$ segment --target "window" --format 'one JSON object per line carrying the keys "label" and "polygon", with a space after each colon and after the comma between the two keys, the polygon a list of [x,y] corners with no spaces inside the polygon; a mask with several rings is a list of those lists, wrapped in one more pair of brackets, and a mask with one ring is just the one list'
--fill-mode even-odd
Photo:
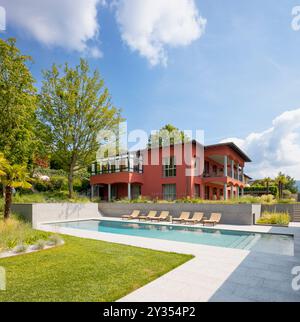
{"label": "window", "polygon": [[176,165],[175,158],[173,155],[172,157],[164,159],[163,164],[163,176],[166,177],[176,177]]}
{"label": "window", "polygon": [[176,184],[164,184],[163,187],[163,199],[166,200],[175,200],[176,198]]}

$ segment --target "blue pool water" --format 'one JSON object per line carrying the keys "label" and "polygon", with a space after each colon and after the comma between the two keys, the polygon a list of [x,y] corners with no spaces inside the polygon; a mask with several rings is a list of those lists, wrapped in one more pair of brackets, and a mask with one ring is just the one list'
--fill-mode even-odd
{"label": "blue pool water", "polygon": [[117,234],[135,236],[190,243],[229,248],[244,249],[255,251],[293,256],[294,250],[293,236],[286,235],[253,233],[248,232],[224,230],[205,228],[178,226],[162,225],[142,223],[126,222],[99,220],[89,220],[87,221],[81,221],[61,223],[54,224],[55,226],[62,227],[80,229],[105,233]]}

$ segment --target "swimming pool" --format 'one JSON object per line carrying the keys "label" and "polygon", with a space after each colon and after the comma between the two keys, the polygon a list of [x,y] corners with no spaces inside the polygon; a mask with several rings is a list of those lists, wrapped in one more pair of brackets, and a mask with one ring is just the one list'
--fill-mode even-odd
{"label": "swimming pool", "polygon": [[101,220],[89,220],[82,221],[58,223],[52,224],[58,227],[72,228],[106,233],[126,235],[167,240],[220,247],[240,249],[277,254],[293,256],[294,252],[294,245],[293,236],[287,235],[272,234],[266,233],[254,233],[248,232],[195,227],[155,224]]}

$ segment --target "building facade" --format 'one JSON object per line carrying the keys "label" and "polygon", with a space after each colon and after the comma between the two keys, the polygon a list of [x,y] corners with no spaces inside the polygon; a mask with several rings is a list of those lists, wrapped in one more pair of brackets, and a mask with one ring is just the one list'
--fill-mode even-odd
{"label": "building facade", "polygon": [[252,161],[244,152],[233,143],[223,143],[204,147],[195,141],[183,144],[178,144],[166,147],[153,148],[99,160],[92,165],[90,182],[92,189],[92,197],[99,198],[104,201],[120,200],[125,198],[132,199],[143,197],[151,199],[170,200],[186,198],[199,198],[209,200],[225,200],[231,198],[237,198],[243,195],[246,179],[244,173],[245,164]]}

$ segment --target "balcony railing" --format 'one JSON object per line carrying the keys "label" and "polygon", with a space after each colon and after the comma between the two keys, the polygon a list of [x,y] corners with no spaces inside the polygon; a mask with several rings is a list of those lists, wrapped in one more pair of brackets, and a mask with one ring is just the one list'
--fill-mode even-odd
{"label": "balcony railing", "polygon": [[121,173],[125,172],[130,173],[143,173],[143,165],[142,158],[131,154],[126,154],[120,156],[103,159],[99,160],[91,165],[90,169],[91,175],[99,175],[117,173]]}
{"label": "balcony railing", "polygon": [[[224,173],[222,172],[217,172],[219,173],[213,172],[204,172],[203,177],[206,178],[222,178],[224,177]],[[240,180],[238,181],[243,182],[245,181],[242,174],[238,175],[235,171],[234,175],[231,174],[231,171],[228,171],[227,176],[236,180]]]}
{"label": "balcony railing", "polygon": [[220,178],[224,177],[224,174],[223,173],[209,172],[204,172],[203,177],[206,178],[214,178],[218,177]]}
{"label": "balcony railing", "polygon": [[113,174],[111,173],[122,173],[126,172],[131,173],[137,173],[141,174],[143,173],[143,169],[132,167],[134,168],[125,167],[121,168],[109,169],[98,169],[94,171],[91,171],[92,175]]}

